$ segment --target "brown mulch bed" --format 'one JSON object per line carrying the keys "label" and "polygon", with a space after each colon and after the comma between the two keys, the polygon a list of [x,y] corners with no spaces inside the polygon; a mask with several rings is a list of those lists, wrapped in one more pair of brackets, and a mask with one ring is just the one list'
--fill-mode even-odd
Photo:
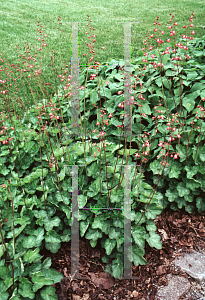
{"label": "brown mulch bed", "polygon": [[205,213],[201,213],[195,212],[191,214],[187,213],[184,209],[175,212],[167,208],[154,220],[157,227],[156,233],[161,236],[162,246],[162,250],[158,250],[149,246],[146,241],[145,253],[144,258],[148,261],[147,265],[139,266],[135,267],[132,262],[132,275],[141,279],[114,279],[108,274],[104,272],[105,264],[101,262],[100,257],[104,256],[105,250],[100,246],[99,242],[95,248],[91,247],[88,240],[79,236],[79,250],[80,254],[79,261],[79,277],[86,277],[90,278],[89,280],[79,279],[75,279],[71,280],[71,241],[62,243],[61,249],[57,253],[53,254],[49,251],[45,249],[41,250],[39,254],[44,255],[43,260],[50,256],[52,260],[52,267],[65,276],[60,282],[53,285],[56,289],[56,293],[59,300],[74,299],[74,300],[101,299],[134,299],[145,300],[147,299],[154,300],[157,290],[157,286],[163,285],[167,285],[166,274],[179,275],[188,278],[188,275],[182,271],[177,271],[170,263],[183,252],[189,253],[191,248],[197,251],[205,249]]}

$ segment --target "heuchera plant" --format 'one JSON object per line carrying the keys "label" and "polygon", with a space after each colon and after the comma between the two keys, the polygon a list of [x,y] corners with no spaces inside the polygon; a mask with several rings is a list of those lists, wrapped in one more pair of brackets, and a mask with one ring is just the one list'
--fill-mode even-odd
{"label": "heuchera plant", "polygon": [[[177,25],[172,15],[169,26],[171,38],[165,42],[161,38],[165,32],[159,30],[160,23],[156,19],[154,33],[147,38],[144,49],[138,51],[138,57],[132,65],[132,100],[132,136],[127,138],[123,135],[124,82],[123,71],[124,61],[113,60],[102,65],[96,62],[90,66],[95,54],[92,43],[88,45],[93,56],[88,58],[88,68],[83,70],[80,75],[79,107],[81,136],[72,137],[71,132],[71,83],[61,84],[57,92],[49,99],[39,99],[38,104],[31,90],[34,104],[25,113],[22,101],[20,109],[16,108],[10,97],[8,79],[0,79],[2,102],[0,117],[2,126],[0,133],[0,242],[0,295],[2,299],[57,299],[53,285],[61,280],[63,275],[51,268],[51,259],[47,258],[42,263],[39,251],[45,248],[56,254],[62,243],[71,241],[72,177],[72,165],[78,165],[79,189],[79,218],[80,236],[90,240],[91,247],[96,247],[98,239],[107,254],[101,259],[106,265],[105,271],[115,278],[121,278],[123,274],[124,182],[124,166],[131,165],[131,188],[132,260],[135,266],[145,264],[145,240],[151,246],[161,250],[162,246],[154,220],[167,206],[174,210],[185,208],[190,213],[197,209],[199,213],[205,211],[204,193],[205,185],[204,107],[205,93],[204,40],[190,38],[188,28],[193,26],[193,13],[187,25],[183,27],[188,30],[177,42],[175,38],[175,29]],[[71,77],[66,70],[64,75],[59,75],[62,81],[70,81]],[[2,58],[1,73],[9,74]],[[154,50],[154,38],[158,49]]]}

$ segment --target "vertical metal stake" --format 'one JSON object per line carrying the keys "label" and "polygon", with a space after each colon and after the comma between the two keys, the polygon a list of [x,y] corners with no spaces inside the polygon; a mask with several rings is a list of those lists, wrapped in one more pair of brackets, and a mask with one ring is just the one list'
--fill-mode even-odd
{"label": "vertical metal stake", "polygon": [[71,68],[71,82],[72,86],[71,93],[72,93],[71,100],[71,120],[72,128],[71,130],[73,135],[78,135],[79,137],[79,74],[78,53],[78,24],[77,22],[73,22],[72,27],[72,47]]}
{"label": "vertical metal stake", "polygon": [[[72,165],[72,214],[71,235],[71,278],[74,279],[90,279],[86,277],[79,277],[79,220],[78,222],[79,214],[78,191],[78,165],[74,165]],[[80,166],[85,166],[83,165],[79,165]]]}
{"label": "vertical metal stake", "polygon": [[72,279],[75,278],[79,278],[79,227],[78,218],[79,214],[78,205],[78,166],[73,164],[72,169],[72,213],[71,234],[71,275]]}
{"label": "vertical metal stake", "polygon": [[131,246],[132,248],[131,239],[131,179],[131,175],[130,168],[131,166],[126,165],[125,168],[125,176],[124,180],[125,184],[124,189],[124,279],[130,279],[132,275],[131,255]]}

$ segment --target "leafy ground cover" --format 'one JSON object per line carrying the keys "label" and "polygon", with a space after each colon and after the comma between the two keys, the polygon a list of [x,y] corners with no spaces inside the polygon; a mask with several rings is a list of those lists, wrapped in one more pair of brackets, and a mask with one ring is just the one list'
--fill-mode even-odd
{"label": "leafy ground cover", "polygon": [[[132,276],[140,279],[124,279],[122,280],[116,279],[105,273],[105,264],[101,259],[105,252],[99,242],[93,249],[84,237],[80,238],[80,256],[79,261],[80,269],[79,273],[81,278],[86,276],[88,280],[80,279],[72,279],[70,275],[71,265],[71,242],[66,243],[62,243],[61,247],[57,253],[53,254],[49,251],[44,249],[39,252],[46,258],[51,258],[52,262],[51,267],[64,275],[62,281],[53,285],[56,289],[57,298],[63,300],[76,298],[78,297],[92,299],[129,299],[144,300],[148,298],[154,300],[159,286],[167,284],[167,274],[182,276],[189,280],[190,278],[185,272],[178,270],[173,266],[172,261],[183,253],[188,253],[192,248],[196,251],[203,251],[205,244],[205,216],[196,212],[189,214],[183,209],[176,212],[166,208],[154,221],[157,228],[157,232],[160,236],[162,241],[162,249],[157,249],[150,247],[146,241],[145,246],[145,258],[148,264],[136,266],[132,263]],[[190,295],[189,298],[184,295],[179,300],[198,300],[197,296]],[[196,281],[192,279],[191,284],[195,287]]]}
{"label": "leafy ground cover", "polygon": [[[51,99],[42,99],[37,102],[33,96],[33,105],[26,111],[16,113],[14,102],[10,100],[9,83],[8,78],[1,80],[2,91],[0,167],[1,247],[0,285],[1,295],[5,299],[56,299],[54,284],[61,281],[63,275],[51,268],[51,261],[48,257],[43,261],[39,251],[46,249],[53,253],[58,253],[62,243],[71,241],[71,233],[73,198],[78,186],[73,185],[74,174],[73,165],[78,166],[79,218],[80,237],[85,237],[93,248],[99,243],[105,251],[102,262],[106,264],[105,272],[118,279],[123,276],[123,228],[125,219],[130,219],[132,227],[132,259],[128,254],[128,259],[134,263],[135,267],[148,264],[145,258],[145,243],[159,251],[163,248],[154,220],[167,208],[173,210],[183,209],[189,213],[203,213],[205,209],[204,197],[205,183],[204,110],[205,92],[204,88],[205,76],[204,62],[205,58],[204,39],[193,39],[193,13],[184,28],[188,32],[176,41],[174,29],[170,31],[171,38],[164,42],[158,35],[155,40],[157,47],[153,50],[152,40],[145,42],[146,47],[138,51],[138,57],[133,65],[130,78],[133,92],[129,102],[133,119],[132,130],[134,135],[128,138],[122,134],[127,122],[123,110],[127,104],[123,96],[124,84],[124,62],[115,60],[101,66],[97,62],[80,73],[79,107],[80,118],[79,125],[81,136],[72,136],[73,124],[71,120],[71,84],[61,85]],[[127,215],[124,205],[124,197],[132,191],[131,205],[132,213]],[[177,25],[172,14],[169,29]],[[90,44],[92,58],[88,57],[88,62],[93,60],[95,53]],[[122,167],[126,165],[133,165],[126,173]],[[130,188],[123,192],[127,187],[127,178],[131,178]],[[2,58],[2,68],[7,76],[7,69]],[[157,19],[155,23],[156,27],[161,26]],[[71,75],[66,75],[69,82]]]}

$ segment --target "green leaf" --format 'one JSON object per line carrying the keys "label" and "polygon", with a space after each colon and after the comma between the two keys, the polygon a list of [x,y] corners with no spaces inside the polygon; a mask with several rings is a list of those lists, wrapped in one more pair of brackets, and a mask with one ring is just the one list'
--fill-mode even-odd
{"label": "green leaf", "polygon": [[1,280],[0,283],[0,295],[2,300],[6,299],[4,300],[8,299],[9,295],[6,291],[7,289],[8,291],[8,288],[12,286],[13,282],[12,283],[12,279],[13,278],[9,277],[5,280]]}
{"label": "green leaf", "polygon": [[42,264],[41,270],[42,270],[46,269],[45,270],[49,269],[49,268],[51,265],[52,264],[51,259],[50,257],[47,257]]}
{"label": "green leaf", "polygon": [[[170,55],[167,54],[162,56],[162,61],[164,66],[167,65],[168,60],[170,60]],[[164,78],[164,77],[163,76],[163,78]]]}
{"label": "green leaf", "polygon": [[41,294],[41,298],[44,300],[58,300],[58,298],[55,292],[56,291],[54,287],[50,286],[49,286],[45,288],[39,293]]}
{"label": "green leaf", "polygon": [[205,162],[205,146],[201,147],[203,146],[200,146],[200,150],[199,157],[202,162]]}
{"label": "green leaf", "polygon": [[163,209],[164,208],[160,205],[154,204],[156,203],[153,203],[149,204],[149,205],[146,211],[145,212],[145,217],[148,219],[154,219],[158,216],[157,215],[161,214],[161,213]]}
{"label": "green leaf", "polygon": [[[101,229],[101,231],[105,233],[106,234],[108,234],[110,230],[110,228],[112,224],[112,223],[110,219],[106,219],[110,217],[104,212],[104,213],[96,217],[95,217],[94,221],[92,225],[93,230],[95,227]],[[102,221],[102,223],[100,222],[95,223],[95,220]],[[96,211],[95,213],[97,213]]]}
{"label": "green leaf", "polygon": [[120,229],[112,227],[111,228],[109,232],[109,238],[112,239],[117,239],[121,236],[121,232]]}
{"label": "green leaf", "polygon": [[105,254],[101,259],[103,263],[109,263],[109,256],[108,256]]}
{"label": "green leaf", "polygon": [[55,198],[58,202],[62,202],[61,201],[65,203],[67,205],[71,204],[70,203],[70,194],[66,191],[62,191],[61,194],[58,190],[55,194]]}
{"label": "green leaf", "polygon": [[190,195],[185,195],[184,197],[185,201],[189,202],[193,202],[194,198],[194,195],[192,194],[188,194]]}
{"label": "green leaf", "polygon": [[[31,183],[29,182],[33,181],[38,178],[42,176],[42,169],[38,168],[40,169],[38,169],[30,174],[31,175],[27,175],[22,181],[22,185],[26,184],[27,183]],[[43,177],[45,177],[48,173],[48,169],[45,169],[44,167],[43,172]]]}
{"label": "green leaf", "polygon": [[86,205],[87,201],[87,197],[81,194],[79,196],[78,194],[79,208],[82,208]]}
{"label": "green leaf", "polygon": [[187,79],[193,81],[198,75],[199,74],[195,71],[190,71],[189,69],[189,73],[187,75]]}
{"label": "green leaf", "polygon": [[47,243],[60,243],[61,241],[61,239],[59,235],[53,230],[50,230],[46,233],[45,240]]}
{"label": "green leaf", "polygon": [[178,153],[180,154],[180,160],[181,162],[185,161],[186,157],[190,156],[193,152],[191,148],[189,146],[187,149],[187,147],[180,144],[179,145],[179,149]]}
{"label": "green leaf", "polygon": [[149,234],[146,235],[146,239],[150,247],[153,247],[159,250],[160,249],[162,249],[162,244],[160,240],[161,239],[159,235],[152,231],[150,231]]}
{"label": "green leaf", "polygon": [[[123,155],[124,152],[125,157],[127,155],[128,156],[130,152],[130,157],[131,155],[136,153],[136,149],[121,149],[120,151],[119,149],[119,154],[122,155]],[[109,171],[111,171],[111,168],[113,167],[109,167]]]}
{"label": "green leaf", "polygon": [[8,267],[4,266],[0,266],[0,278],[5,280],[7,278],[10,276],[10,271],[9,273]]}
{"label": "green leaf", "polygon": [[196,200],[196,207],[198,208],[198,212],[201,213],[205,211],[205,203],[204,199],[203,199],[200,197],[199,196]]}
{"label": "green leaf", "polygon": [[37,211],[39,210],[34,210],[32,211],[35,217],[38,218],[43,218],[47,216],[47,212],[44,210]]}
{"label": "green leaf", "polygon": [[[109,86],[111,93],[111,95],[113,95],[117,94],[120,89],[119,88],[118,84],[110,82],[109,81]],[[109,107],[108,110],[108,114],[111,113],[113,113],[115,111],[114,107]],[[105,81],[105,85],[106,87],[106,83]]]}
{"label": "green leaf", "polygon": [[121,246],[124,241],[124,237],[121,237],[117,239],[117,249],[119,252],[119,250]]}
{"label": "green leaf", "polygon": [[185,211],[189,213],[193,213],[195,210],[195,205],[193,204],[189,204],[185,206]]}
{"label": "green leaf", "polygon": [[193,93],[191,94],[190,94],[183,98],[183,105],[187,110],[189,112],[193,110],[195,106],[195,102],[194,100],[195,98],[193,96],[194,93]]}
{"label": "green leaf", "polygon": [[[5,247],[5,245],[4,247],[1,243],[0,246],[0,257],[2,257],[2,256],[6,250]],[[7,248],[8,243],[5,243],[5,244]]]}
{"label": "green leaf", "polygon": [[105,272],[111,275],[112,277],[112,266],[109,264],[108,263],[105,267]]}
{"label": "green leaf", "polygon": [[[88,216],[89,212],[86,210],[80,210],[79,213],[78,221],[82,220],[86,220],[86,219]],[[70,219],[70,213],[68,218],[68,215],[67,218]]]}
{"label": "green leaf", "polygon": [[199,91],[203,89],[204,89],[204,85],[201,81],[201,83],[199,82],[195,82],[197,83],[194,83],[190,91],[190,92]]}
{"label": "green leaf", "polygon": [[66,145],[65,147],[58,148],[53,151],[54,152],[54,156],[57,157],[63,155],[64,152],[68,150],[66,150]]}
{"label": "green leaf", "polygon": [[24,261],[30,263],[34,262],[35,260],[41,258],[41,255],[39,253],[40,249],[38,248],[34,249],[36,250],[30,250],[32,249],[28,250],[28,251],[24,256]]}
{"label": "green leaf", "polygon": [[97,104],[98,98],[98,93],[94,90],[93,90],[90,95],[90,99],[91,103]]}
{"label": "green leaf", "polygon": [[57,216],[53,217],[55,218],[49,218],[47,215],[44,219],[44,224],[46,232],[47,231],[49,231],[53,229],[53,227],[58,227],[61,222],[60,218]]}
{"label": "green leaf", "polygon": [[33,148],[36,143],[37,142],[31,141],[27,143],[25,143],[24,147],[24,151],[27,153]]}
{"label": "green leaf", "polygon": [[[166,96],[162,94],[164,93],[162,93],[160,88],[159,88],[157,89],[156,90],[156,94],[161,97],[164,98]],[[166,101],[166,98],[165,99]]]}
{"label": "green leaf", "polygon": [[137,52],[137,56],[143,56],[144,54],[144,53],[140,48]]}
{"label": "green leaf", "polygon": [[35,240],[35,244],[34,247],[40,247],[42,240],[43,242],[44,236],[44,229],[40,227],[38,229],[34,231],[34,235],[36,236]]}
{"label": "green leaf", "polygon": [[[135,224],[141,225],[142,224],[144,223],[146,219],[145,220],[145,216],[144,213],[142,217],[142,213],[138,212],[135,214]],[[139,221],[139,224],[138,223]],[[124,228],[124,225],[123,226]]]}
{"label": "green leaf", "polygon": [[[20,296],[18,295],[14,295],[16,296],[13,296],[9,299],[12,300],[21,300]],[[27,297],[26,299],[28,299]]]}
{"label": "green leaf", "polygon": [[61,243],[53,243],[45,242],[45,247],[46,249],[51,251],[53,253],[57,253],[58,251],[61,247]]}
{"label": "green leaf", "polygon": [[171,161],[173,162],[171,165],[171,170],[169,174],[169,178],[179,178],[179,176],[181,173],[181,171],[182,167],[179,167],[178,163],[174,165],[173,163],[177,163],[175,161]]}
{"label": "green leaf", "polygon": [[117,260],[113,260],[112,263],[112,276],[113,274],[114,278],[121,279],[123,274],[123,264],[121,263]]}
{"label": "green leaf", "polygon": [[160,87],[162,86],[161,77],[157,77],[159,78],[155,79],[155,82],[159,88]]}
{"label": "green leaf", "polygon": [[[141,108],[141,114],[144,114],[151,115],[151,111],[150,107],[148,103],[144,103],[144,101],[142,105],[143,105]],[[140,111],[140,106],[138,109],[139,113]]]}
{"label": "green leaf", "polygon": [[110,255],[116,244],[116,240],[113,240],[109,238],[107,240],[106,238],[105,244],[106,254],[109,255]]}
{"label": "green leaf", "polygon": [[[24,225],[18,228],[16,228],[14,229],[15,233],[15,237],[17,237],[24,229],[27,225],[28,224],[24,224]],[[13,236],[13,230],[9,232],[8,231],[7,238],[12,238]]]}
{"label": "green leaf", "polygon": [[168,197],[169,202],[173,202],[178,196],[178,192],[176,190],[168,189],[167,188],[165,195],[167,197]]}
{"label": "green leaf", "polygon": [[[5,176],[10,173],[10,172],[10,170],[5,167],[7,166],[3,166],[2,168],[1,166],[1,174]],[[15,172],[11,172],[12,173],[13,173]],[[18,175],[17,176],[18,178]],[[17,178],[16,177],[16,179],[17,179]]]}
{"label": "green leaf", "polygon": [[122,220],[118,219],[114,219],[113,222],[113,226],[115,227],[124,228],[124,224]]}
{"label": "green leaf", "polygon": [[200,93],[200,97],[203,98],[205,97],[205,89],[203,89]]}
{"label": "green leaf", "polygon": [[92,222],[92,227],[93,229],[97,229],[97,228],[101,229],[102,232],[102,230],[104,225],[104,221],[100,219],[100,216],[96,216],[98,217],[95,217],[93,223]]}
{"label": "green leaf", "polygon": [[102,232],[98,231],[100,230],[95,230],[91,228],[89,228],[88,232],[86,234],[85,238],[87,239],[91,239],[95,241],[99,240],[98,239],[98,238],[102,238]]}
{"label": "green leaf", "polygon": [[50,269],[44,270],[42,272],[43,276],[47,279],[49,279],[53,280],[53,283],[57,283],[60,282],[63,277],[63,274],[60,273],[55,270],[56,269],[51,268]]}
{"label": "green leaf", "polygon": [[56,291],[54,287],[50,286],[48,287],[47,287],[42,290],[41,291],[40,293],[43,300],[58,300],[58,298],[55,292]]}
{"label": "green leaf", "polygon": [[177,186],[178,193],[180,197],[184,197],[185,195],[189,195],[190,191],[190,189],[186,187],[185,183],[184,182],[180,182]]}
{"label": "green leaf", "polygon": [[69,227],[68,229],[64,229],[63,234],[62,233],[61,238],[62,242],[69,242],[71,239],[71,230]]}
{"label": "green leaf", "polygon": [[154,221],[152,220],[147,220],[146,225],[147,223],[146,227],[147,231],[156,231],[157,229],[157,228]]}
{"label": "green leaf", "polygon": [[36,236],[31,235],[33,236],[28,236],[24,238],[23,243],[23,247],[26,248],[33,248],[35,244],[36,240]]}
{"label": "green leaf", "polygon": [[185,166],[184,168],[187,172],[187,178],[189,179],[193,178],[194,175],[196,175],[199,169],[199,166],[192,166],[194,167],[189,166]]}
{"label": "green leaf", "polygon": [[26,298],[26,297],[30,299],[34,299],[35,298],[35,294],[32,290],[32,288],[33,284],[30,282],[28,278],[22,277],[18,280],[20,281],[18,291],[18,293],[22,296]]}
{"label": "green leaf", "polygon": [[31,276],[31,279],[34,284],[33,287],[33,291],[36,292],[45,285],[51,285],[53,284],[53,280],[46,279],[42,274],[42,272],[38,272]]}
{"label": "green leaf", "polygon": [[138,245],[141,248],[139,249],[144,249],[145,247],[145,241],[146,233],[145,228],[138,225],[137,227],[133,228],[132,233],[132,235],[137,246]]}
{"label": "green leaf", "polygon": [[79,75],[79,85],[82,86],[85,81],[85,76],[83,73],[80,77]]}
{"label": "green leaf", "polygon": [[202,191],[204,192],[205,190],[205,173],[204,175],[200,174],[201,175],[197,174],[196,178],[196,182],[200,182]]}
{"label": "green leaf", "polygon": [[31,114],[29,118],[30,121],[35,125],[37,122],[38,124],[38,120],[37,117]]}
{"label": "green leaf", "polygon": [[61,181],[65,178],[65,165],[61,170],[59,174],[58,175],[58,180]]}
{"label": "green leaf", "polygon": [[148,262],[144,259],[143,254],[144,256],[144,250],[141,249],[135,245],[133,246],[132,247],[132,259],[134,263],[135,266],[142,265],[146,265],[147,263]]}
{"label": "green leaf", "polygon": [[92,146],[87,144],[91,142],[87,141],[84,141],[85,145],[86,143],[85,148],[86,146],[85,150],[84,147],[83,143],[78,141],[78,142],[73,145],[70,146],[69,151],[72,151],[70,152],[74,153],[74,157],[77,158],[77,157],[82,155],[82,153],[83,155],[85,151],[87,152],[89,151],[89,147],[90,147]]}
{"label": "green leaf", "polygon": [[97,241],[93,240],[90,240],[90,244],[93,248],[97,245]]}
{"label": "green leaf", "polygon": [[[81,237],[83,237],[85,233],[89,226],[89,222],[87,221],[81,221],[80,224],[80,229]],[[94,222],[92,225],[93,229],[94,227],[93,226]]]}
{"label": "green leaf", "polygon": [[[162,169],[161,166],[160,162],[157,160],[153,160],[155,161],[151,162],[149,166],[152,171],[154,175],[158,175],[159,173],[159,177],[161,175],[162,171],[159,170]],[[163,176],[164,175],[166,174],[165,171],[167,167],[167,165],[164,170]]]}
{"label": "green leaf", "polygon": [[182,207],[186,206],[186,200],[182,197],[178,197],[175,201],[177,204],[179,209],[182,209]]}

